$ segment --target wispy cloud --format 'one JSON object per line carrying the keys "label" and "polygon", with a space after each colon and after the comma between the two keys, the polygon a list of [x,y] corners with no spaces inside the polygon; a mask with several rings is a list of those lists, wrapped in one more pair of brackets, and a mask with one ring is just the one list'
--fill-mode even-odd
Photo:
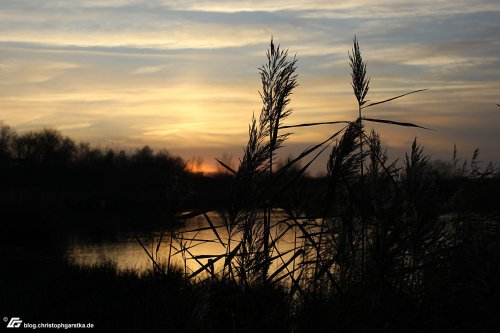
{"label": "wispy cloud", "polygon": [[337,1],[315,0],[300,2],[289,0],[263,1],[258,2],[249,0],[244,0],[236,2],[228,0],[217,0],[208,2],[192,0],[179,0],[175,1],[155,1],[171,9],[226,13],[249,12],[276,12],[281,11],[298,12],[305,18],[328,18],[333,19],[386,17],[405,17],[466,14],[489,11],[500,11],[500,5],[495,1],[481,1],[473,4],[468,0],[451,1],[447,0],[421,1],[408,1],[386,0],[374,2],[367,0],[354,0],[338,2]]}
{"label": "wispy cloud", "polygon": [[66,62],[32,61],[23,61],[15,59],[5,59],[0,65],[0,73],[5,83],[21,82],[22,83],[42,83],[53,79],[66,73],[70,70],[80,67],[78,64]]}
{"label": "wispy cloud", "polygon": [[[127,146],[149,144],[185,152],[205,150],[211,154],[244,145],[247,134],[247,125],[252,113],[260,111],[258,67],[265,63],[265,51],[271,37],[298,58],[299,87],[295,91],[291,105],[295,110],[288,123],[352,119],[356,106],[351,92],[347,55],[354,33],[360,39],[363,55],[368,62],[368,75],[372,78],[369,99],[380,100],[412,89],[429,88],[428,92],[370,110],[373,116],[420,122],[433,127],[436,131],[421,133],[376,124],[386,142],[398,149],[406,145],[409,136],[418,136],[445,151],[455,143],[460,145],[484,144],[483,151],[498,151],[497,140],[489,140],[499,118],[496,103],[500,103],[500,45],[496,37],[499,28],[500,2],[491,0],[471,2],[466,0],[384,1],[355,0],[341,1],[314,0],[301,2],[288,0],[265,1],[193,0],[42,0],[38,1],[0,0],[0,98],[1,120],[20,129],[53,126],[76,138],[102,144],[112,142]],[[322,139],[332,131],[334,127],[324,126],[313,131],[308,128],[295,130],[287,153]],[[461,130],[473,122],[470,134]],[[495,113],[490,115],[490,105],[495,106]]]}
{"label": "wispy cloud", "polygon": [[90,123],[86,122],[84,123],[76,123],[60,125],[57,126],[57,129],[62,131],[71,130],[85,129],[90,127],[93,125]]}
{"label": "wispy cloud", "polygon": [[163,71],[169,67],[165,65],[161,65],[159,66],[151,66],[141,67],[136,69],[132,71],[132,74],[148,74],[157,73]]}

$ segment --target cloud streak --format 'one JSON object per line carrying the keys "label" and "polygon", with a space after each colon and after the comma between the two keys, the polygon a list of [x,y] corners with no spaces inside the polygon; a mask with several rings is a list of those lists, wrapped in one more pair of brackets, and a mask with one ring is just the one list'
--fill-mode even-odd
{"label": "cloud streak", "polygon": [[[247,125],[252,113],[260,112],[258,67],[265,62],[265,52],[271,36],[298,59],[299,84],[292,99],[293,115],[286,121],[293,123],[342,120],[355,118],[356,107],[349,84],[348,53],[354,32],[358,36],[372,81],[369,99],[375,101],[420,88],[429,88],[429,91],[369,111],[371,115],[403,121],[415,121],[433,128],[432,132],[407,131],[382,125],[374,126],[382,131],[382,138],[391,146],[401,148],[416,135],[441,155],[454,145],[468,147],[477,143],[487,156],[495,156],[499,140],[491,137],[500,122],[496,104],[500,102],[500,45],[496,37],[500,24],[498,18],[500,7],[498,1],[402,1],[388,0],[383,1],[353,0],[340,2],[320,0],[302,2],[283,0],[270,1],[122,0],[99,1],[25,0],[0,0],[0,120],[21,130],[52,126],[75,138],[100,144],[116,143],[131,147],[145,144],[177,150],[190,157],[189,151],[207,152],[206,159],[212,159],[215,151],[234,150],[246,143]],[[315,130],[297,129],[285,153],[297,153],[298,149],[325,138],[335,128],[327,126]]]}

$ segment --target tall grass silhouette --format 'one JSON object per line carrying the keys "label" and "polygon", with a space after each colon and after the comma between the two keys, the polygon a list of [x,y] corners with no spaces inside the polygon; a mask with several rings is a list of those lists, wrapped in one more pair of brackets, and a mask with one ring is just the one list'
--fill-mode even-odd
{"label": "tall grass silhouette", "polygon": [[[259,117],[252,117],[249,127],[249,138],[239,165],[236,169],[219,160],[220,165],[234,178],[226,208],[219,212],[222,224],[213,223],[207,210],[178,215],[181,220],[203,215],[207,226],[175,235],[169,253],[182,254],[185,280],[211,289],[214,284],[222,283],[242,292],[265,290],[283,290],[288,304],[289,329],[304,331],[314,328],[320,330],[336,327],[340,330],[383,330],[397,318],[399,304],[404,304],[406,316],[427,302],[430,296],[441,284],[454,279],[445,268],[456,254],[455,248],[464,244],[464,235],[470,232],[471,222],[464,222],[464,216],[454,219],[443,218],[450,209],[438,204],[439,191],[435,184],[436,180],[428,163],[429,159],[415,139],[402,163],[391,162],[377,132],[364,130],[366,123],[381,123],[389,125],[427,129],[417,124],[365,116],[363,111],[427,89],[419,89],[375,102],[367,102],[370,89],[366,63],[362,57],[358,41],[354,36],[352,51],[348,53],[351,70],[351,83],[358,107],[354,120],[339,120],[291,125],[282,123],[293,115],[288,107],[293,89],[297,86],[296,58],[288,59],[288,54],[272,41],[267,54],[267,63],[259,69],[262,83],[261,95],[263,106]],[[320,210],[305,211],[287,195],[300,181],[312,163],[329,150],[327,171],[319,201]],[[288,130],[302,128],[306,130],[316,126],[341,126],[321,142],[306,149],[296,157],[278,165],[274,162],[279,148],[292,137]],[[476,151],[469,165],[465,162],[460,169],[454,165],[455,173],[463,178],[481,174]],[[206,242],[216,242],[223,250],[217,254],[194,255],[191,249]],[[213,239],[198,239],[197,232],[212,231]],[[437,325],[430,320],[420,317],[423,325]],[[189,260],[197,262],[198,268],[186,264]],[[435,280],[436,274],[445,274],[445,278]],[[492,175],[488,166],[483,176]]]}
{"label": "tall grass silhouette", "polygon": [[[264,105],[258,118],[252,117],[249,127],[249,138],[239,165],[236,170],[219,160],[220,165],[234,176],[230,202],[221,214],[223,226],[215,226],[204,210],[181,215],[180,220],[201,215],[205,217],[208,229],[213,231],[214,239],[224,250],[224,254],[191,256],[190,247],[179,243],[175,253],[183,253],[183,258],[189,257],[199,263],[200,267],[192,272],[186,272],[186,279],[190,280],[202,277],[209,280],[229,280],[241,286],[284,284],[288,286],[290,295],[307,290],[327,289],[340,294],[353,283],[365,282],[364,272],[373,268],[365,268],[365,261],[373,262],[374,257],[387,254],[373,252],[378,237],[387,237],[387,222],[381,230],[381,222],[373,219],[373,209],[370,196],[376,196],[373,186],[387,186],[394,191],[401,191],[401,182],[418,162],[426,163],[416,143],[403,171],[388,163],[377,133],[365,134],[364,122],[376,122],[400,126],[423,127],[412,123],[403,123],[384,119],[364,117],[361,111],[426,89],[413,91],[377,102],[367,104],[366,97],[369,90],[369,80],[366,76],[366,64],[362,58],[358,42],[355,36],[352,50],[349,54],[353,92],[358,102],[357,118],[353,121],[334,121],[288,125],[282,124],[293,112],[288,107],[293,90],[297,85],[296,58],[288,59],[288,52],[281,49],[272,40],[267,55],[267,63],[259,68],[262,84],[261,98]],[[328,178],[322,213],[319,218],[297,213],[289,203],[284,202],[286,191],[295,185],[311,164],[330,147],[331,151],[327,166]],[[322,142],[308,148],[299,155],[274,169],[277,151],[290,136],[289,129],[342,123],[342,128],[334,132]],[[281,253],[278,244],[290,233],[294,233],[296,237],[293,248]],[[191,247],[208,240],[198,240],[194,236]],[[228,239],[223,239],[219,234],[220,228],[224,229]],[[190,235],[206,229],[189,230]],[[219,272],[213,268],[219,263]]]}
{"label": "tall grass silhouette", "polygon": [[[416,90],[370,103],[370,80],[358,40],[355,36],[347,58],[351,69],[351,84],[357,104],[351,119],[327,119],[323,122],[292,124],[291,98],[298,83],[297,59],[271,41],[264,64],[260,68],[262,110],[250,119],[247,142],[237,166],[225,158],[216,160],[226,173],[217,184],[228,185],[224,203],[185,211],[191,184],[202,180],[201,175],[188,173],[185,162],[164,152],[155,153],[147,146],[130,155],[122,151],[96,149],[87,144],[77,144],[57,131],[48,129],[19,134],[0,122],[0,200],[9,220],[12,210],[37,210],[51,202],[62,222],[72,217],[73,202],[90,207],[74,208],[77,213],[86,212],[85,222],[109,209],[103,220],[111,216],[120,219],[133,212],[144,222],[152,210],[156,210],[171,228],[149,236],[150,244],[138,234],[137,241],[151,262],[151,270],[144,273],[119,272],[110,264],[94,267],[75,267],[57,260],[49,264],[44,260],[32,265],[20,260],[17,252],[6,261],[9,270],[0,275],[0,283],[14,287],[0,289],[0,305],[43,321],[52,315],[51,306],[61,309],[65,318],[74,319],[73,308],[80,314],[103,321],[113,317],[121,330],[169,330],[204,332],[231,332],[248,331],[299,332],[322,331],[359,332],[498,331],[500,309],[500,217],[496,200],[499,196],[500,177],[493,165],[482,166],[477,149],[468,162],[460,160],[455,146],[452,161],[445,171],[436,169],[415,138],[401,162],[390,160],[379,133],[366,129],[370,123],[426,129],[419,124],[376,117],[377,107],[426,89]],[[19,222],[4,225],[3,242],[19,235],[23,244],[31,244],[30,233],[45,242],[61,229],[41,222],[50,221],[39,213],[24,226]],[[280,149],[293,138],[292,131],[312,131],[319,126],[329,129],[323,141],[313,144],[295,157],[279,162]],[[307,177],[309,167],[323,154],[327,155],[326,175],[318,178]],[[183,220],[194,219],[204,222],[188,230],[177,228]],[[199,248],[207,244],[217,245],[219,251],[200,253]],[[45,252],[28,249],[30,256],[45,256]],[[208,187],[210,197],[225,191]],[[46,189],[36,196],[30,192],[37,187]],[[18,199],[27,193],[33,196],[33,201]],[[30,294],[28,305],[19,294]],[[366,108],[372,108],[374,116],[366,116]],[[98,193],[96,206],[93,190]],[[73,299],[80,303],[68,306]]]}

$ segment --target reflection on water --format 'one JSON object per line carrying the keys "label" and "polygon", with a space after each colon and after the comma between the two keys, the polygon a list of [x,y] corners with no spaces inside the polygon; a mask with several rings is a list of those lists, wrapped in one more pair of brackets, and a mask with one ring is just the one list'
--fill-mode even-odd
{"label": "reflection on water", "polygon": [[[139,234],[133,233],[124,233],[117,235],[115,240],[107,240],[96,243],[78,239],[73,240],[66,253],[66,258],[71,262],[80,266],[91,266],[106,262],[112,263],[120,270],[131,270],[142,272],[152,268],[153,263],[135,236],[140,239],[144,246],[157,262],[167,264],[170,251],[172,253],[171,264],[187,265],[190,271],[195,271],[208,261],[208,257],[197,260],[190,258],[184,258],[175,250],[180,248],[180,239],[189,250],[190,256],[209,255],[217,255],[227,252],[217,239],[212,229],[208,228],[208,224],[202,215],[188,220],[183,226],[173,230],[153,230],[148,233]],[[280,240],[277,247],[280,253],[284,253],[295,246],[296,242],[300,241],[294,231],[289,231]],[[227,243],[228,234],[218,213],[213,212],[208,215],[218,232],[223,242]],[[284,227],[272,229],[277,234],[283,232]],[[176,240],[172,241],[170,236],[172,232],[176,232]],[[158,248],[158,241],[163,233],[163,238]],[[187,232],[185,231],[204,229],[200,231]],[[288,256],[282,257],[285,261]],[[206,240],[202,242],[197,240]]]}

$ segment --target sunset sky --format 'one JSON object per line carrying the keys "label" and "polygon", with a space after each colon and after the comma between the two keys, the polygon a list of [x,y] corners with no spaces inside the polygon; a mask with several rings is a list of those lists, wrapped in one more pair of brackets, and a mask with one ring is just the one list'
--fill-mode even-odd
{"label": "sunset sky", "polygon": [[[460,0],[448,1],[376,1],[361,0],[343,1],[267,1],[123,0],[0,0],[0,120],[20,132],[52,126],[73,138],[105,147],[130,149],[147,144],[154,148],[164,148],[187,159],[201,155],[207,171],[215,166],[213,158],[232,155],[237,161],[246,142],[250,117],[261,110],[259,68],[265,61],[265,53],[271,37],[298,58],[299,87],[295,90],[291,105],[294,111],[286,124],[342,120],[353,120],[356,116],[356,102],[351,90],[347,52],[356,33],[372,80],[368,100],[376,101],[421,88],[430,90],[368,110],[369,116],[417,123],[433,130],[397,128],[386,125],[375,126],[393,156],[399,156],[416,136],[435,159],[451,160],[453,145],[457,145],[461,157],[470,159],[474,148],[479,147],[481,160],[500,162],[500,90],[500,2]],[[297,154],[300,150],[325,138],[338,126],[296,129],[282,155]],[[324,170],[324,164],[317,164],[314,171]]]}

